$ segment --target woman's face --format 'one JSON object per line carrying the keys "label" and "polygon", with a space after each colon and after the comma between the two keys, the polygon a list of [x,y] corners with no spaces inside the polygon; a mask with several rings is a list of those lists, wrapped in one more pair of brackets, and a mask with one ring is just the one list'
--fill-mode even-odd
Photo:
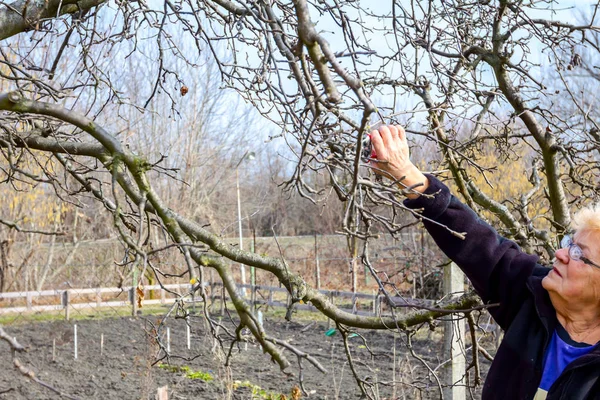
{"label": "woman's face", "polygon": [[[588,264],[581,260],[575,260],[570,258],[569,253],[569,248],[562,248],[555,252],[556,259],[554,263],[552,271],[543,279],[542,286],[550,293],[551,297],[557,296],[570,305],[577,305],[581,307],[589,305],[600,306],[600,268]],[[600,265],[600,234],[596,231],[583,230],[577,232],[573,238],[574,244],[579,246],[583,252],[583,256],[595,264]]]}

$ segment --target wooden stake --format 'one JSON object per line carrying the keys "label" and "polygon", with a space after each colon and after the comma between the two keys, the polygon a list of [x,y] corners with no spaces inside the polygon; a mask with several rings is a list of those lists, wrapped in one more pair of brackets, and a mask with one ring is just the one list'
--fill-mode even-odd
{"label": "wooden stake", "polygon": [[190,350],[191,348],[191,337],[190,326],[186,324],[187,342],[187,349]]}
{"label": "wooden stake", "polygon": [[[215,338],[219,336],[220,325],[217,325],[215,330],[215,334],[213,338],[213,344],[211,350],[211,351],[213,354],[216,350],[219,343],[219,341]],[[221,320],[221,318],[220,317],[219,320],[219,324]]]}
{"label": "wooden stake", "polygon": [[396,396],[396,344],[396,337],[394,334],[393,349],[393,360],[392,381],[392,399],[398,398]]}
{"label": "wooden stake", "polygon": [[168,400],[168,386],[166,385],[162,387],[160,387],[157,389],[157,393],[155,397],[156,400]]}
{"label": "wooden stake", "polygon": [[171,328],[167,327],[167,332],[166,330],[167,338],[167,353],[169,353],[169,355],[171,351],[170,346],[170,329]]}
{"label": "wooden stake", "polygon": [[[263,314],[261,310],[258,310],[257,312],[258,322],[261,328],[263,328]],[[263,350],[262,345],[260,345],[261,352]]]}
{"label": "wooden stake", "polygon": [[101,334],[100,347],[100,354],[102,357],[103,353],[104,339],[103,334]]}
{"label": "wooden stake", "polygon": [[77,326],[75,323],[74,328],[74,359],[77,359],[78,357],[78,349]]}

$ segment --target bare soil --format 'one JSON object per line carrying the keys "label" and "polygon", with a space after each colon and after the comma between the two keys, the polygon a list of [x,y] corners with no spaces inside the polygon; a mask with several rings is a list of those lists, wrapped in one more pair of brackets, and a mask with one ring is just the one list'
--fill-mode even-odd
{"label": "bare soil", "polygon": [[[191,350],[187,350],[185,320],[169,319],[172,356],[169,365],[189,370],[161,368],[155,364],[157,353],[155,344],[148,334],[161,317],[154,316],[133,318],[113,318],[72,322],[58,321],[8,326],[4,329],[28,348],[28,352],[17,357],[41,379],[62,392],[81,399],[154,399],[158,387],[168,385],[169,399],[279,399],[281,393],[291,399],[292,388],[298,384],[298,361],[295,355],[285,350],[285,354],[292,364],[293,376],[285,376],[256,343],[234,346],[230,369],[224,367],[225,355],[217,349],[200,316],[192,316]],[[383,332],[363,331],[364,342],[359,335],[350,339],[350,347],[356,366],[358,375],[372,383],[380,399],[405,398],[440,399],[438,385],[421,362],[407,352],[406,336]],[[302,377],[309,399],[356,399],[362,396],[348,365],[340,333],[326,337],[327,324],[307,321],[289,322],[265,318],[265,328],[270,335],[284,340],[315,357],[329,371],[324,375],[304,359],[302,363]],[[58,399],[62,397],[24,377],[13,367],[8,345],[2,341],[0,359],[0,399]],[[432,338],[412,339],[414,352],[433,369],[441,360],[441,346],[440,333],[434,332]],[[78,325],[78,358],[74,359],[73,323]],[[191,379],[185,375],[198,371],[204,377],[211,376],[213,380]],[[101,355],[101,335],[103,335],[104,346]],[[56,344],[53,357],[53,340]],[[482,367],[487,370],[487,360]],[[230,342],[225,341],[227,351]]]}

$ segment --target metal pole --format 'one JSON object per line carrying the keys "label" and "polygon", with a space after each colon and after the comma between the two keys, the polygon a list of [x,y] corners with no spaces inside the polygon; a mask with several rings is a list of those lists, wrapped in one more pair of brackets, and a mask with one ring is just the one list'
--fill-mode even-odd
{"label": "metal pole", "polygon": [[[236,177],[237,199],[238,222],[239,238],[239,250],[243,250],[243,238],[242,229],[241,206],[240,194],[239,181],[239,163],[236,169]],[[240,263],[240,268],[242,284],[246,284],[245,264]],[[244,287],[242,290],[242,294],[245,298],[246,294],[246,290]]]}
{"label": "metal pole", "polygon": [[[256,252],[256,231],[253,227],[252,231],[252,235],[251,252],[254,253]],[[255,286],[257,284],[256,281],[256,272],[255,267],[251,266],[250,268],[251,278],[251,285]]]}
{"label": "metal pole", "polygon": [[132,316],[136,317],[138,309],[137,304],[138,306],[137,297],[137,290],[136,290],[138,286],[138,272],[137,267],[136,267],[133,272],[132,287],[131,291],[132,307]]}
{"label": "metal pole", "polygon": [[316,266],[315,275],[315,281],[316,289],[319,290],[321,289],[320,268],[319,258],[318,247],[318,237],[316,233],[315,232],[314,238],[314,242],[315,262],[315,268]]}

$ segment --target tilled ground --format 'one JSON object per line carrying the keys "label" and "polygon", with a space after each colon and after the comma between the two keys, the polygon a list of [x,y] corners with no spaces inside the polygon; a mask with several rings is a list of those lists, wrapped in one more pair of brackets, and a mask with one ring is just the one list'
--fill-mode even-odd
{"label": "tilled ground", "polygon": [[[153,399],[159,387],[168,385],[169,399],[279,399],[281,393],[291,399],[292,388],[298,384],[300,372],[297,356],[286,350],[285,354],[292,365],[292,376],[286,376],[255,343],[234,345],[229,369],[224,365],[230,341],[225,341],[225,353],[215,344],[201,317],[191,317],[191,350],[187,350],[185,321],[170,319],[166,325],[170,327],[171,347],[170,368],[155,365],[158,347],[148,334],[159,321],[159,316],[132,318],[113,318],[72,322],[61,321],[8,326],[4,329],[28,348],[28,352],[17,356],[41,380],[71,397],[85,399]],[[413,355],[407,348],[406,335],[395,335],[390,332],[364,332],[349,339],[356,374],[367,380],[379,398],[440,399],[439,389],[424,363],[434,370],[441,362],[441,340],[412,339]],[[362,396],[354,379],[339,332],[326,337],[326,323],[273,321],[266,319],[265,330],[272,336],[286,341],[297,348],[314,356],[328,372],[323,374],[306,360],[302,361],[301,377],[309,399],[354,399]],[[0,399],[58,399],[62,397],[24,377],[13,366],[7,343],[1,343]],[[73,323],[78,325],[78,358],[74,360]],[[483,370],[487,370],[488,362],[483,361]],[[433,333],[432,338],[440,338],[439,333]],[[103,349],[101,355],[101,335],[103,335]],[[53,357],[53,340],[56,344]]]}

